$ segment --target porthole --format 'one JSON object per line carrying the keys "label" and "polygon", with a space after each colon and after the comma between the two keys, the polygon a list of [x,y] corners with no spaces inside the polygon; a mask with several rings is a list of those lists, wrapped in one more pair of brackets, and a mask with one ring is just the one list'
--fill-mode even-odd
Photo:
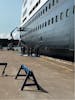
{"label": "porthole", "polygon": [[49,10],[51,7],[51,3],[49,3]]}
{"label": "porthole", "polygon": [[75,4],[73,7],[73,15],[75,12]]}
{"label": "porthole", "polygon": [[47,26],[47,22],[45,22],[45,28]]}
{"label": "porthole", "polygon": [[60,20],[64,19],[63,18],[63,12],[61,12],[60,15]]}
{"label": "porthole", "polygon": [[55,3],[55,0],[53,0],[52,3],[53,7]]}
{"label": "porthole", "polygon": [[69,17],[70,10],[68,8],[66,11],[66,17]]}
{"label": "porthole", "polygon": [[50,18],[48,21],[48,25],[50,25]]}
{"label": "porthole", "polygon": [[47,6],[46,8],[46,13],[47,11]]}
{"label": "porthole", "polygon": [[55,17],[56,22],[58,22],[58,16]]}
{"label": "porthole", "polygon": [[44,8],[43,10],[43,15],[44,13]]}
{"label": "porthole", "polygon": [[40,25],[40,30],[41,28],[41,23]]}
{"label": "porthole", "polygon": [[38,29],[39,31],[39,27],[38,25]]}
{"label": "porthole", "polygon": [[52,18],[51,21],[52,25],[54,22],[54,18]]}

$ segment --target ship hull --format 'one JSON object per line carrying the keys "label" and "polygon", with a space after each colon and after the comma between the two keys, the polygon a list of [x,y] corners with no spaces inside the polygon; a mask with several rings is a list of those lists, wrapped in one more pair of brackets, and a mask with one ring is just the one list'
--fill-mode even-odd
{"label": "ship hull", "polygon": [[[61,1],[59,5],[57,5],[53,8],[51,9],[53,10],[49,10],[46,12],[47,13],[40,16],[40,17],[35,20],[33,20],[36,16],[37,15],[48,5],[49,5],[50,0],[48,0],[35,14],[31,19],[30,17],[30,20],[25,24],[22,26],[30,30],[27,31],[22,33],[21,34],[21,39],[26,46],[26,47],[31,48],[33,48],[33,51],[35,51],[35,49],[39,48],[41,54],[52,55],[61,55],[65,57],[66,56],[73,58],[74,58],[74,22],[73,5],[73,0],[69,0],[67,1],[63,0],[59,0]],[[60,21],[60,13],[63,12],[63,17]],[[67,17],[66,12],[67,9],[71,10],[69,11],[69,15]],[[56,22],[55,19],[55,18],[58,14],[58,18]],[[49,20],[50,18],[50,25],[48,25]],[[54,21],[53,23],[52,21],[52,17]],[[44,27],[43,25],[44,22]]]}

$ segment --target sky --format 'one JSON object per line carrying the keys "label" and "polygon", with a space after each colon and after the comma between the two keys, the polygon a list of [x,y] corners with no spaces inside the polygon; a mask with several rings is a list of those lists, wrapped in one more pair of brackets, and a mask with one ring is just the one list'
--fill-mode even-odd
{"label": "sky", "polygon": [[[20,25],[20,21],[21,23],[20,19],[21,21],[21,12],[22,4],[22,0],[0,0],[0,38],[10,38],[10,33],[15,27],[19,27]],[[19,38],[17,34],[19,32],[15,32],[15,35],[13,35],[17,38]]]}

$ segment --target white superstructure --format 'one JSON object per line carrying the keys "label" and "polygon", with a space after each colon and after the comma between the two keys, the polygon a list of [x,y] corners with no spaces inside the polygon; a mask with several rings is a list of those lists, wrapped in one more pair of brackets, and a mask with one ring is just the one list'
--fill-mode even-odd
{"label": "white superstructure", "polygon": [[21,26],[25,24],[38,10],[49,0],[23,0],[22,10],[21,21]]}

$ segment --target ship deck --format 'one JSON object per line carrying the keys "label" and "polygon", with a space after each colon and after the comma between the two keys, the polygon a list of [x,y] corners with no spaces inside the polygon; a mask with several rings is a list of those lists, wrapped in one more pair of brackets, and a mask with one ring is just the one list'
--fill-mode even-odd
{"label": "ship deck", "polygon": [[[5,71],[5,75],[7,75],[8,76],[3,76],[1,75],[3,68],[4,67],[0,66],[0,100],[73,100],[74,94],[74,63],[72,62],[56,59],[55,59],[48,57],[44,56],[38,57],[24,56],[22,56],[18,53],[20,52],[12,51],[2,50],[4,51],[0,51],[0,62],[7,62],[8,64],[8,65]],[[36,87],[25,87],[23,91],[21,91],[21,87],[24,81],[25,77],[20,77],[16,80],[15,81],[15,77],[22,63],[26,65],[33,71],[36,78],[38,82],[48,93],[43,93],[45,92],[38,91]]]}

